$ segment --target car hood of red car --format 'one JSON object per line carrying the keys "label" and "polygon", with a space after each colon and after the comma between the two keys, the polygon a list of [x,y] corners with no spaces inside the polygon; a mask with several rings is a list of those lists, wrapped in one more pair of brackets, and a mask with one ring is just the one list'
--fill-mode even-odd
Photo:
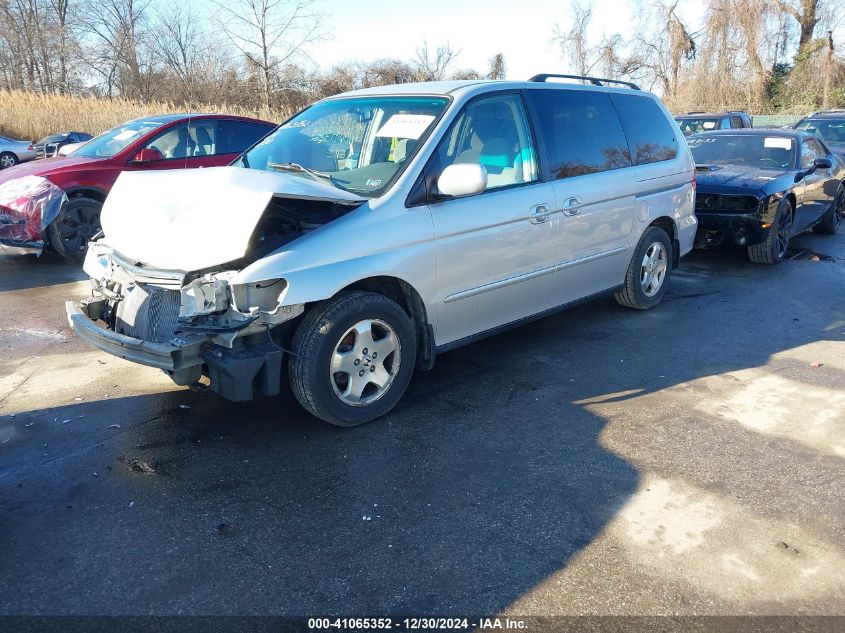
{"label": "car hood of red car", "polygon": [[102,161],[104,159],[71,156],[53,158],[30,161],[0,171],[0,184],[18,178],[26,176],[40,176],[49,179],[51,175],[63,172],[73,171]]}

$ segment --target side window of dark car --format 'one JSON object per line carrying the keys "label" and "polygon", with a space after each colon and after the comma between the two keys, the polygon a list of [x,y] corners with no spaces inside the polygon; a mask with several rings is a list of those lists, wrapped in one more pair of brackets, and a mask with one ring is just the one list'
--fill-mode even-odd
{"label": "side window of dark car", "polygon": [[485,167],[488,175],[487,190],[536,181],[538,177],[536,154],[526,114],[520,96],[513,94],[504,94],[478,99],[469,103],[459,115],[448,132],[441,141],[436,156],[439,172],[454,163],[480,164]]}
{"label": "side window of dark car", "polygon": [[720,121],[719,129],[731,129],[731,122],[729,117],[723,117]]}
{"label": "side window of dark car", "polygon": [[272,127],[252,122],[244,121],[228,120],[220,122],[225,142],[222,149],[226,153],[235,153],[240,154],[259,140],[273,129]]}
{"label": "side window of dark car", "polygon": [[805,169],[811,167],[813,164],[815,159],[824,157],[825,155],[817,144],[814,139],[805,139],[802,144],[802,152],[801,167]]}
{"label": "side window of dark car", "polygon": [[732,116],[731,119],[731,127],[734,128],[742,128],[743,126],[743,122],[741,117],[739,116]]}
{"label": "side window of dark car", "polygon": [[609,96],[605,93],[579,90],[553,89],[527,90],[528,97],[535,107],[546,144],[551,178],[561,179],[632,166],[631,156],[621,123]]}
{"label": "side window of dark car", "polygon": [[811,139],[811,142],[814,146],[820,157],[828,157],[829,153],[822,143],[817,139]]}
{"label": "side window of dark car", "polygon": [[633,163],[639,165],[674,159],[678,152],[678,143],[672,127],[663,111],[655,100],[650,97],[617,93],[611,93],[610,97],[620,117],[627,140]]}

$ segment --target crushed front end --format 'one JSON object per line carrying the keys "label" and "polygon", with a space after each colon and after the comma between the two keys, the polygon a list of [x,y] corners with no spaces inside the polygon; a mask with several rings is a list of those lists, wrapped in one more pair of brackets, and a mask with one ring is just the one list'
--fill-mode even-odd
{"label": "crushed front end", "polygon": [[65,192],[48,180],[40,176],[29,175],[18,178],[14,178],[0,184],[0,250],[5,250],[40,254],[45,246],[45,231],[47,226],[55,220],[67,199]]}
{"label": "crushed front end", "polygon": [[70,301],[65,304],[70,326],[85,341],[97,348],[124,359],[164,370],[178,385],[191,385],[206,375],[212,389],[224,398],[237,401],[248,400],[260,395],[275,395],[280,392],[283,352],[279,344],[277,328],[304,312],[304,305],[283,305],[288,283],[283,279],[241,284],[235,283],[238,270],[198,271],[190,272],[158,269],[132,262],[99,240],[90,244],[83,269],[91,277],[92,297],[78,302]]}
{"label": "crushed front end", "polygon": [[695,243],[695,248],[719,248],[737,246],[743,247],[761,243],[765,240],[781,197],[767,197],[762,194],[748,193],[734,194],[709,192],[706,188],[699,186],[696,196],[695,212],[698,219],[698,227]]}

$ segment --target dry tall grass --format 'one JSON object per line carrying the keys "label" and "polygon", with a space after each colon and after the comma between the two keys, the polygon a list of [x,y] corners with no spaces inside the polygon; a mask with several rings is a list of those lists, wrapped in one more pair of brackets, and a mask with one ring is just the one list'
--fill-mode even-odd
{"label": "dry tall grass", "polygon": [[167,102],[144,102],[121,99],[106,99],[0,90],[0,135],[25,140],[37,140],[49,134],[64,131],[84,131],[96,135],[122,122],[144,116],[184,112],[214,112],[256,117],[272,121],[281,121],[288,116],[280,111],[253,110],[237,107],[202,104],[181,105]]}

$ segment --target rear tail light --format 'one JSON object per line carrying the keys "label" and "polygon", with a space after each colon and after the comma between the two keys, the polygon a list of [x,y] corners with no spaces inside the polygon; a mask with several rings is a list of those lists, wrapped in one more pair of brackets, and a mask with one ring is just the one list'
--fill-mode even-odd
{"label": "rear tail light", "polygon": [[691,185],[694,192],[696,190],[697,182],[697,176],[695,168],[692,173],[692,178]]}
{"label": "rear tail light", "polygon": [[34,144],[30,143],[28,147],[29,152],[30,151],[34,151],[35,147]]}

